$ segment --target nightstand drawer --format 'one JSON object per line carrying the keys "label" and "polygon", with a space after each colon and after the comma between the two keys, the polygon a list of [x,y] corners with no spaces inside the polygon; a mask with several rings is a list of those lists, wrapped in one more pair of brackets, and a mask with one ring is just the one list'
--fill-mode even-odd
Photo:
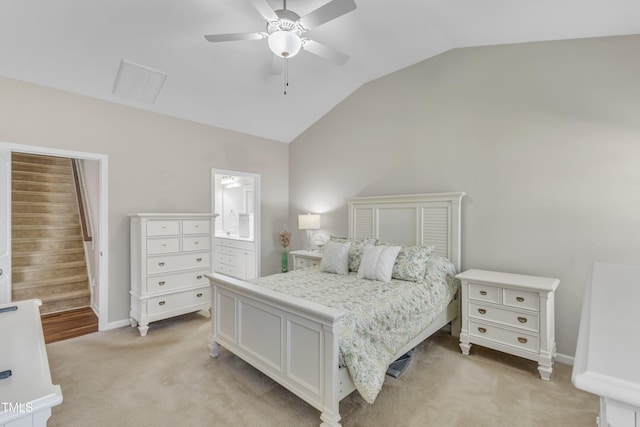
{"label": "nightstand drawer", "polygon": [[526,330],[535,333],[539,332],[539,317],[535,314],[513,311],[490,306],[469,302],[469,317],[472,318],[485,320],[502,324]]}
{"label": "nightstand drawer", "polygon": [[532,310],[539,311],[539,295],[536,293],[529,292],[510,289],[503,289],[503,304],[507,306],[526,309]]}
{"label": "nightstand drawer", "polygon": [[512,331],[498,327],[470,321],[469,324],[469,334],[472,336],[489,340],[506,345],[537,353],[539,350],[539,337],[537,336],[525,333]]}
{"label": "nightstand drawer", "polygon": [[500,302],[500,293],[501,289],[496,287],[472,283],[469,286],[469,298],[481,301],[494,303],[499,304]]}
{"label": "nightstand drawer", "polygon": [[312,259],[296,257],[295,260],[295,265],[294,267],[295,269],[319,266],[321,262],[321,260]]}

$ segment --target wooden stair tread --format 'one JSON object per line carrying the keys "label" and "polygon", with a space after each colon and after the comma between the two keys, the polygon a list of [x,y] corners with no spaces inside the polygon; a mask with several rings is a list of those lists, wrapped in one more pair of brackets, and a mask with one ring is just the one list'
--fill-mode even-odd
{"label": "wooden stair tread", "polygon": [[83,282],[88,284],[88,279],[86,275],[77,275],[73,276],[68,276],[56,278],[50,278],[42,280],[25,281],[17,282],[13,282],[12,285],[13,289],[25,289],[35,287],[39,287],[54,286],[63,284],[76,283]]}
{"label": "wooden stair tread", "polygon": [[74,291],[64,292],[54,294],[44,295],[40,297],[41,301],[45,304],[51,302],[60,301],[70,299],[80,298],[90,296],[90,292],[87,288],[82,290],[78,290]]}
{"label": "wooden stair tread", "polygon": [[89,306],[81,308],[46,314],[42,314],[41,318],[46,344],[91,333],[98,331],[98,319],[93,311]]}

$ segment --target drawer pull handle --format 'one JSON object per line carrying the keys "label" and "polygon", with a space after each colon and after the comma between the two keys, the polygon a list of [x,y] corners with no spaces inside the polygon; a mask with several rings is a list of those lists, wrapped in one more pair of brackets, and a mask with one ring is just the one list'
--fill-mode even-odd
{"label": "drawer pull handle", "polygon": [[485,333],[486,332],[486,328],[480,327],[478,327],[478,331],[481,333]]}
{"label": "drawer pull handle", "polygon": [[195,241],[194,244],[194,245],[198,245],[199,243],[199,241]]}
{"label": "drawer pull handle", "polygon": [[524,302],[524,298],[522,297],[516,297],[516,300],[519,302]]}
{"label": "drawer pull handle", "polygon": [[196,260],[197,262],[201,262],[202,260],[202,258],[197,258]]}
{"label": "drawer pull handle", "polygon": [[164,286],[165,285],[165,281],[161,281],[157,284],[159,284],[159,286]]}
{"label": "drawer pull handle", "polygon": [[517,317],[518,321],[521,323],[526,323],[528,319],[524,317]]}
{"label": "drawer pull handle", "polygon": [[165,262],[160,262],[157,264],[161,267],[163,267],[165,264]]}
{"label": "drawer pull handle", "polygon": [[527,343],[528,340],[526,339],[528,338],[518,337],[518,341],[523,344]]}
{"label": "drawer pull handle", "polygon": [[484,295],[483,296],[487,295],[487,292],[485,291],[480,291],[480,295]]}
{"label": "drawer pull handle", "polygon": [[200,298],[204,295],[201,293],[199,293],[196,295],[198,299],[199,298]]}
{"label": "drawer pull handle", "polygon": [[484,309],[480,309],[479,307],[478,312],[481,314],[485,314],[486,312],[486,310]]}
{"label": "drawer pull handle", "polygon": [[167,303],[165,301],[161,301],[158,303],[160,306],[163,306]]}
{"label": "drawer pull handle", "polygon": [[202,275],[198,275],[197,277],[196,275],[196,279],[199,280],[203,278],[203,276]]}

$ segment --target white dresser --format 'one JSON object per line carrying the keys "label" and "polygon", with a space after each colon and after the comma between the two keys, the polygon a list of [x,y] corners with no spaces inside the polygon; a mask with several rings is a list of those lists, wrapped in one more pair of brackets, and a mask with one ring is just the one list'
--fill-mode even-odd
{"label": "white dresser", "polygon": [[212,238],[213,220],[216,214],[184,214],[140,213],[130,215],[131,241],[131,300],[130,319],[132,327],[137,325],[141,336],[145,336],[150,322],[204,309],[210,308],[211,303],[209,283],[204,274],[212,272]]}
{"label": "white dresser", "polygon": [[321,252],[301,250],[296,251],[291,251],[290,254],[292,258],[293,270],[303,268],[315,266],[319,266],[322,260],[323,255]]}
{"label": "white dresser", "polygon": [[591,270],[590,278],[585,291],[572,379],[574,385],[578,388],[600,396],[600,412],[598,427],[640,427],[640,371],[639,367],[640,351],[640,266],[630,266],[599,263],[594,263]]}
{"label": "white dresser", "polygon": [[553,359],[556,351],[554,313],[554,293],[560,283],[558,279],[471,269],[455,276],[462,281],[462,325],[460,337],[460,347],[464,355],[468,355],[472,343],[522,357],[538,362],[538,370],[543,380],[549,380],[553,367]]}
{"label": "white dresser", "polygon": [[215,238],[215,261],[214,268],[216,272],[231,276],[244,280],[252,279],[257,276],[256,267],[256,258],[255,243],[251,240],[216,237]]}
{"label": "white dresser", "polygon": [[51,414],[51,407],[59,405],[63,399],[60,386],[52,384],[39,309],[41,300],[28,300],[0,305],[0,427],[45,427]]}

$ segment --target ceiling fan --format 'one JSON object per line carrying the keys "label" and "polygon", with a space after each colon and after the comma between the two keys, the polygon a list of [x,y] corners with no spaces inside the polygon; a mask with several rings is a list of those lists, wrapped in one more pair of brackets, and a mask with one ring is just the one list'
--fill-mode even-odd
{"label": "ceiling fan", "polygon": [[245,40],[258,40],[267,39],[270,49],[276,56],[286,59],[291,58],[298,54],[301,49],[339,65],[343,64],[350,58],[345,54],[306,37],[306,33],[312,29],[356,9],[355,0],[333,0],[306,15],[301,17],[296,13],[286,8],[286,0],[283,0],[283,9],[273,10],[266,0],[249,0],[266,21],[266,31],[261,32],[206,35],[205,39],[211,42],[223,42]]}

